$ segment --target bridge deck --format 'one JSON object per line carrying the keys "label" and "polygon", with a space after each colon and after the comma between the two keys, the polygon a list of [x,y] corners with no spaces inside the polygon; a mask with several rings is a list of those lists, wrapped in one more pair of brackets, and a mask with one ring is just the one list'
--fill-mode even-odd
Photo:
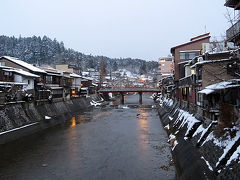
{"label": "bridge deck", "polygon": [[114,89],[100,89],[99,92],[102,93],[120,93],[135,92],[141,92],[145,93],[143,92],[147,93],[149,92],[150,93],[157,93],[161,92],[161,90],[156,88],[118,88]]}

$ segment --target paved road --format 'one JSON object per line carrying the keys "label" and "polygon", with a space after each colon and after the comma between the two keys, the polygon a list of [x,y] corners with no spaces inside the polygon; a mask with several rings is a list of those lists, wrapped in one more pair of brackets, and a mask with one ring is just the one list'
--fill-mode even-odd
{"label": "paved road", "polygon": [[143,104],[141,108],[134,105],[138,103],[138,95],[126,96],[126,105],[122,106],[117,103],[101,108],[95,108],[88,112],[82,113],[74,117],[63,124],[32,136],[15,142],[0,148],[0,179],[16,179],[25,180],[32,179],[37,180],[54,179],[81,179],[88,180],[101,179],[105,180],[124,179],[150,180],[155,179],[167,179],[171,180],[175,178],[175,169],[171,162],[171,155],[167,141],[167,136],[160,123],[156,110],[151,108],[153,102],[147,96],[143,98]]}

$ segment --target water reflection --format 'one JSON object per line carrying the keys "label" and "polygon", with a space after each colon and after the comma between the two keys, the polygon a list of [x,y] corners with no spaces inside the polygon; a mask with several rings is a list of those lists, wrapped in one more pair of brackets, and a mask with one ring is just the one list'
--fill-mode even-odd
{"label": "water reflection", "polygon": [[147,148],[147,144],[149,139],[149,133],[148,135],[149,127],[149,123],[147,118],[148,116],[148,114],[144,108],[139,108],[138,111],[139,112],[138,117],[139,118],[138,123],[139,127],[138,125],[140,131],[142,131],[139,134],[140,138],[140,142],[139,143],[141,148],[144,150]]}
{"label": "water reflection", "polygon": [[74,127],[78,125],[80,125],[91,122],[91,121],[95,121],[104,117],[106,117],[110,115],[112,113],[109,111],[104,111],[100,112],[102,111],[92,112],[93,111],[89,112],[86,112],[82,114],[76,115],[78,116],[73,116],[70,120],[66,122],[67,126]]}
{"label": "water reflection", "polygon": [[71,121],[72,123],[71,122],[71,127],[75,127],[76,125],[76,117],[72,117]]}

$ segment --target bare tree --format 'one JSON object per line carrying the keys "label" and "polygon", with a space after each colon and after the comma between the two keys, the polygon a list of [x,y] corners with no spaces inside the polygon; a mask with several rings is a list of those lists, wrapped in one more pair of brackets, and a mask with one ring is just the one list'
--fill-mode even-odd
{"label": "bare tree", "polygon": [[99,88],[103,87],[102,86],[103,81],[107,73],[106,71],[106,67],[105,62],[102,58],[100,61],[99,76]]}

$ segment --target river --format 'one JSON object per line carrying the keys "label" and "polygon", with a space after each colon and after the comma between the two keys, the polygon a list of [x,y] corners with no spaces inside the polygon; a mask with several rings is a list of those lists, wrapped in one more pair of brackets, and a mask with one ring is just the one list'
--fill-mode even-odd
{"label": "river", "polygon": [[80,179],[88,180],[93,179],[111,180],[118,179],[141,180],[139,179],[148,180],[157,179],[170,180],[175,179],[175,168],[172,162],[170,148],[167,142],[168,138],[164,130],[154,107],[154,102],[149,98],[150,94],[143,94],[143,105],[138,105],[138,95],[130,95],[125,97],[125,105],[119,105],[118,101],[114,102],[109,105],[102,107],[97,107],[77,115],[57,126],[7,144],[0,146],[0,179],[35,180],[43,180]]}

